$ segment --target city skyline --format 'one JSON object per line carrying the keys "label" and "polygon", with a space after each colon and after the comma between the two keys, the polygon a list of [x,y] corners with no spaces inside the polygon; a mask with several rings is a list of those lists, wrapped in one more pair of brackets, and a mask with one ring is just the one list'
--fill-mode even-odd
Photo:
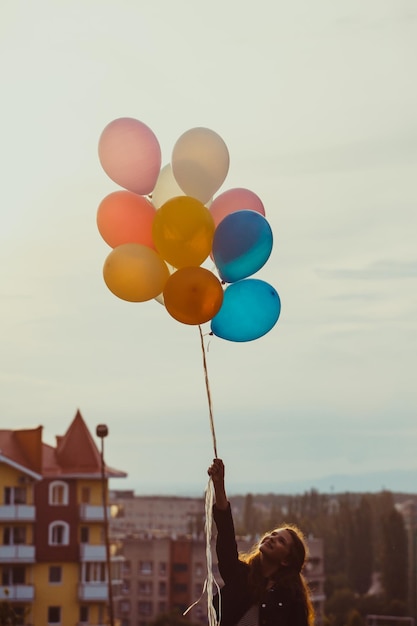
{"label": "city skyline", "polygon": [[399,489],[417,469],[416,444],[417,265],[416,234],[417,89],[413,77],[417,43],[417,11],[412,1],[377,0],[274,2],[267,0],[243,11],[237,1],[192,6],[185,0],[158,3],[64,2],[41,1],[35,7],[19,1],[5,5],[1,42],[3,100],[1,160],[4,184],[1,212],[0,403],[3,429],[42,427],[46,443],[65,433],[78,408],[92,433],[98,423],[107,423],[106,461],[129,474],[117,487],[168,493],[204,490],[214,451],[198,328],[177,323],[156,300],[135,305],[115,298],[104,285],[101,266],[110,250],[96,228],[96,211],[103,197],[118,188],[101,169],[96,148],[101,131],[112,119],[130,115],[150,125],[161,145],[164,164],[169,162],[175,140],[187,129],[202,125],[219,133],[230,150],[230,170],[219,192],[235,187],[246,187],[260,196],[275,239],[271,256],[256,276],[273,284],[280,296],[283,308],[277,325],[260,340],[238,344],[204,334],[218,455],[225,460],[229,492],[247,484],[247,491],[264,491],[262,485],[319,482],[333,476],[375,475],[397,474]]}

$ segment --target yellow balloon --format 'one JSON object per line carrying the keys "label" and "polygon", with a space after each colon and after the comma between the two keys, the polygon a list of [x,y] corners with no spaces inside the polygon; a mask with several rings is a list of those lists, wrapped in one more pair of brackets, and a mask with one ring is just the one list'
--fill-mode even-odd
{"label": "yellow balloon", "polygon": [[177,320],[185,324],[194,325],[205,323],[213,318],[219,311],[223,301],[223,288],[218,278],[210,271],[201,267],[185,267],[172,274],[166,283],[163,294],[165,306],[169,314]]}
{"label": "yellow balloon", "polygon": [[187,196],[179,196],[169,200],[160,207],[156,212],[152,227],[153,242],[160,255],[170,264],[177,268],[189,266],[200,266],[210,253],[215,229],[214,221],[208,208],[194,198]]}
{"label": "yellow balloon", "polygon": [[144,245],[128,243],[118,246],[112,250],[105,261],[103,269],[104,281],[111,292],[118,297],[129,302],[143,302],[154,298],[163,291],[166,282],[169,276],[169,271],[163,259],[152,249]]}

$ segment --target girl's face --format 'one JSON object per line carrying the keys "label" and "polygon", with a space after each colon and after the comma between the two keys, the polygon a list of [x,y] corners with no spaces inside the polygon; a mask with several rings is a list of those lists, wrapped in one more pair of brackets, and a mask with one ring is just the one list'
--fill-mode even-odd
{"label": "girl's face", "polygon": [[289,564],[289,559],[291,547],[293,540],[290,532],[286,529],[278,529],[273,531],[262,539],[259,545],[259,549],[264,558],[271,562],[272,562],[279,566],[285,566]]}

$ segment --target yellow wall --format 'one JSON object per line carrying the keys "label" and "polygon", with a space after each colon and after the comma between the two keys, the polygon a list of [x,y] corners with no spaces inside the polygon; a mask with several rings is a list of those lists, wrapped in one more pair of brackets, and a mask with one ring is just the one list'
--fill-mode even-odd
{"label": "yellow wall", "polygon": [[[78,592],[80,569],[80,564],[60,563],[46,563],[36,565],[34,577],[36,582],[35,601],[32,607],[32,612],[31,617],[32,621],[35,625],[47,624],[48,606],[61,606],[61,622],[64,626],[79,624],[79,608],[81,603],[78,598]],[[60,565],[62,568],[62,582],[58,584],[56,583],[49,583],[49,567],[52,565]],[[86,603],[89,607],[89,623],[94,624],[103,623],[98,620],[100,614],[99,603]],[[106,617],[106,608],[103,602],[101,605],[101,616]]]}
{"label": "yellow wall", "polygon": [[0,505],[4,505],[4,487],[25,487],[26,489],[27,499],[26,504],[33,505],[33,495],[34,491],[31,483],[27,484],[21,483],[19,482],[19,478],[24,475],[22,472],[4,463],[0,463]]}
{"label": "yellow wall", "polygon": [[99,545],[103,544],[103,528],[104,527],[96,525],[90,525],[89,540],[89,544],[94,545]]}
{"label": "yellow wall", "polygon": [[[4,498],[4,487],[26,487],[26,505],[33,505],[33,486],[31,485],[19,483],[19,477],[22,476],[22,472],[4,463],[0,463],[0,504],[1,506],[5,505]],[[25,526],[26,530],[26,544],[31,545],[33,542],[33,523],[22,523],[22,521],[16,520],[2,520],[0,523],[0,528],[6,526]]]}
{"label": "yellow wall", "polygon": [[[90,500],[89,504],[93,505],[98,506],[102,505],[102,485],[101,480],[77,480],[77,499],[78,503],[82,503],[82,488],[87,486],[90,490]],[[107,490],[107,480],[106,482],[106,492]]]}
{"label": "yellow wall", "polygon": [[[34,570],[35,596],[35,601],[33,605],[33,620],[34,624],[47,624],[48,606],[61,606],[62,624],[76,624],[79,620],[78,585],[79,579],[79,564],[75,563],[41,563],[35,565]],[[57,565],[62,567],[62,578],[61,583],[49,583],[49,567],[52,565]]]}

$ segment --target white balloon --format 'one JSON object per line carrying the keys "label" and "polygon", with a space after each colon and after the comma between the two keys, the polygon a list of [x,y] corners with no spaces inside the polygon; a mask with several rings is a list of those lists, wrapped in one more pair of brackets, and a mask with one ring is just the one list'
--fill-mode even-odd
{"label": "white balloon", "polygon": [[167,164],[161,169],[154,189],[152,193],[152,204],[157,209],[161,207],[165,202],[174,197],[186,195],[178,184],[173,174],[171,164]]}

